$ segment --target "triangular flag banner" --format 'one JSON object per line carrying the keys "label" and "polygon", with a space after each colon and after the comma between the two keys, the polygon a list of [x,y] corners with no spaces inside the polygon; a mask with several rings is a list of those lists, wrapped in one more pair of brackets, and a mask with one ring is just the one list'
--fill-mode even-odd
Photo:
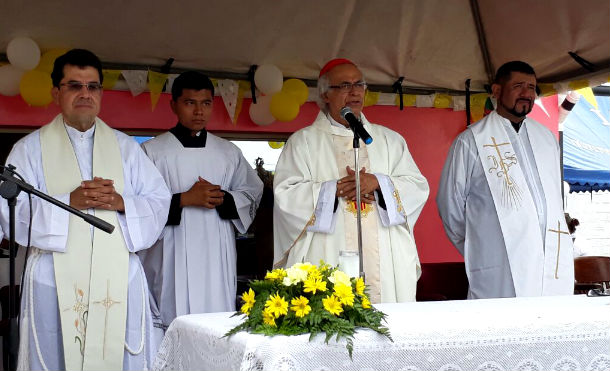
{"label": "triangular flag banner", "polygon": [[484,117],[484,109],[485,103],[488,97],[488,93],[480,93],[476,94],[472,94],[470,97],[471,110],[471,114],[472,122],[478,121]]}
{"label": "triangular flag banner", "polygon": [[439,94],[441,93],[437,94],[436,93],[433,104],[435,108],[449,108],[451,105],[452,97],[447,94]]}
{"label": "triangular flag banner", "polygon": [[434,102],[435,94],[431,94],[429,95],[418,95],[417,94],[415,103],[416,107],[420,107],[425,108],[432,107],[434,106]]}
{"label": "triangular flag banner", "polygon": [[137,96],[146,90],[148,71],[142,70],[123,70],[122,74],[133,96]]}
{"label": "triangular flag banner", "polygon": [[238,118],[241,112],[243,104],[244,95],[248,92],[250,91],[250,81],[240,80],[238,82],[239,89],[238,87],[238,94],[233,123],[236,124]]}
{"label": "triangular flag banner", "polygon": [[367,90],[365,94],[364,103],[364,107],[372,106],[378,103],[380,93]]}
{"label": "triangular flag banner", "polygon": [[575,91],[586,88],[590,86],[588,80],[575,80],[569,82],[568,85],[569,90]]}
{"label": "triangular flag banner", "polygon": [[111,90],[115,85],[119,78],[121,74],[121,70],[104,70],[102,71],[103,75],[103,89],[107,90]]}
{"label": "triangular flag banner", "polygon": [[548,117],[550,117],[550,115],[546,109],[541,99],[536,99],[535,102],[535,104],[539,106],[547,116]]}
{"label": "triangular flag banner", "polygon": [[[416,95],[408,94],[403,94],[403,106],[406,107],[411,107],[416,106]],[[400,98],[398,94],[395,94],[394,104],[399,107],[400,102]]]}
{"label": "triangular flag banner", "polygon": [[151,104],[151,110],[155,111],[154,110],[157,104],[164,86],[165,82],[167,81],[168,75],[163,73],[148,70],[148,87],[150,92]]}
{"label": "triangular flag banner", "polygon": [[229,79],[225,79],[221,80],[218,80],[218,90],[223,100],[223,102],[231,120],[231,122],[235,123],[235,115],[238,97],[239,89],[239,85],[237,81]]}
{"label": "triangular flag banner", "polygon": [[585,87],[587,88],[582,88],[577,90],[577,93],[581,94],[584,99],[596,109],[599,109],[598,105],[591,87]]}
{"label": "triangular flag banner", "polygon": [[465,109],[465,96],[455,96],[453,97],[452,98],[452,107],[454,111],[464,111]]}
{"label": "triangular flag banner", "polygon": [[484,107],[484,116],[488,115],[490,113],[494,110],[494,105],[491,99],[491,97],[487,97]]}
{"label": "triangular flag banner", "polygon": [[544,97],[551,96],[557,94],[557,90],[554,88],[554,84],[546,83],[539,83],[538,86],[540,90],[540,95]]}
{"label": "triangular flag banner", "polygon": [[177,74],[169,74],[166,83],[165,87],[166,86],[165,92],[171,93],[173,84],[175,79],[180,75]]}

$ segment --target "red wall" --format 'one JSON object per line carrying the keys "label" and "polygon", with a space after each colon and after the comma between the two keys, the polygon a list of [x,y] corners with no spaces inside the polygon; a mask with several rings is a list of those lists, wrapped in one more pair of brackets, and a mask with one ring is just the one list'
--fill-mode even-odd
{"label": "red wall", "polygon": [[[450,109],[421,108],[407,107],[401,112],[396,106],[372,106],[364,109],[364,113],[370,121],[384,125],[398,132],[405,137],[411,153],[421,172],[428,180],[430,187],[430,196],[415,227],[415,237],[422,262],[462,261],[462,257],[449,242],[444,232],[437,210],[435,199],[441,172],[448,150],[453,140],[465,127],[465,111],[454,112]],[[153,132],[165,130],[175,125],[176,119],[169,107],[169,95],[163,93],[155,110],[151,111],[150,96],[146,93],[133,98],[129,92],[117,91],[105,91],[100,117],[112,126],[118,129]],[[231,122],[220,98],[215,97],[215,109],[208,130],[216,132],[267,133],[269,138],[286,136],[312,122],[318,112],[317,106],[310,102],[302,106],[298,117],[290,123],[275,123],[268,126],[258,126],[249,119],[248,111],[250,99],[244,99],[243,107],[236,124]],[[19,97],[0,97],[0,128],[36,128],[49,121],[60,112],[53,103],[48,108],[30,107]],[[530,116],[557,133],[557,96],[542,99],[550,118],[537,105]]]}

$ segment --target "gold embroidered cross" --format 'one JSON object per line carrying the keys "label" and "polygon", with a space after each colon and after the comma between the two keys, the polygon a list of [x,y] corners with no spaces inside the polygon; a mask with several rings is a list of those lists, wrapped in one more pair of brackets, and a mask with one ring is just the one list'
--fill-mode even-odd
{"label": "gold embroidered cross", "polygon": [[548,229],[548,231],[557,233],[558,239],[558,244],[557,257],[555,275],[555,279],[558,279],[558,266],[559,262],[560,246],[561,234],[568,234],[569,236],[569,232],[563,231],[561,230],[560,225],[560,221],[558,221],[558,226],[557,230],[552,229]]}
{"label": "gold embroidered cross", "polygon": [[107,326],[108,316],[108,312],[111,306],[115,304],[119,304],[120,302],[119,301],[115,301],[110,297],[109,290],[109,279],[107,282],[107,292],[106,297],[102,300],[93,302],[95,303],[93,304],[98,304],[102,305],[105,309],[105,319],[104,332],[103,359],[105,359],[106,341]]}
{"label": "gold embroidered cross", "polygon": [[501,143],[497,144],[496,141],[495,137],[491,137],[493,144],[486,144],[482,146],[485,147],[494,147],[497,153],[501,169],[504,174],[506,182],[509,186],[513,184],[508,174],[508,168],[505,163],[500,151],[499,147],[505,145],[509,145],[510,143],[509,142]]}

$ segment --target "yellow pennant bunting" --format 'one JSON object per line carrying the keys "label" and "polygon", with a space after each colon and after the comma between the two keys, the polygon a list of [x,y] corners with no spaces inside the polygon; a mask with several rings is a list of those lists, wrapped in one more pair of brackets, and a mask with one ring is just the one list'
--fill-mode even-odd
{"label": "yellow pennant bunting", "polygon": [[168,75],[166,74],[149,70],[148,73],[148,87],[150,92],[151,102],[151,110],[155,111],[154,110],[157,104],[164,86],[165,82],[167,81]]}
{"label": "yellow pennant bunting", "polygon": [[576,90],[577,94],[578,93],[590,104],[596,109],[599,109],[597,102],[591,87],[587,87]]}
{"label": "yellow pennant bunting", "polygon": [[102,71],[103,75],[103,89],[106,90],[111,90],[115,85],[119,78],[121,74],[121,70],[104,70]]}
{"label": "yellow pennant bunting", "polygon": [[364,107],[372,106],[378,103],[380,93],[367,90],[365,96],[364,103]]}
{"label": "yellow pennant bunting", "polygon": [[589,87],[589,81],[587,80],[575,80],[569,82],[568,85],[569,90],[575,91]]}
{"label": "yellow pennant bunting", "polygon": [[[410,94],[403,94],[403,106],[408,107],[412,107],[416,105],[416,95]],[[395,99],[395,105],[399,107],[400,102],[400,98],[398,94],[396,94]]]}
{"label": "yellow pennant bunting", "polygon": [[452,100],[451,96],[447,94],[436,94],[433,104],[435,108],[448,108],[451,106]]}
{"label": "yellow pennant bunting", "polygon": [[546,83],[539,83],[538,86],[540,90],[540,95],[544,97],[551,96],[557,94],[557,90],[554,88],[554,84]]}
{"label": "yellow pennant bunting", "polygon": [[470,96],[471,111],[471,116],[474,123],[484,117],[484,111],[485,103],[489,95],[486,93],[477,93],[479,94],[474,94]]}

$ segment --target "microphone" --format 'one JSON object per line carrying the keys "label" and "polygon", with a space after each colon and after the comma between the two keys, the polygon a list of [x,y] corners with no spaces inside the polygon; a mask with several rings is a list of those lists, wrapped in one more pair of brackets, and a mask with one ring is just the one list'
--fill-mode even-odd
{"label": "microphone", "polygon": [[363,126],[362,122],[355,116],[350,108],[347,106],[341,109],[340,114],[343,119],[347,121],[350,127],[354,133],[364,141],[364,143],[368,145],[372,143],[373,140],[369,134]]}

